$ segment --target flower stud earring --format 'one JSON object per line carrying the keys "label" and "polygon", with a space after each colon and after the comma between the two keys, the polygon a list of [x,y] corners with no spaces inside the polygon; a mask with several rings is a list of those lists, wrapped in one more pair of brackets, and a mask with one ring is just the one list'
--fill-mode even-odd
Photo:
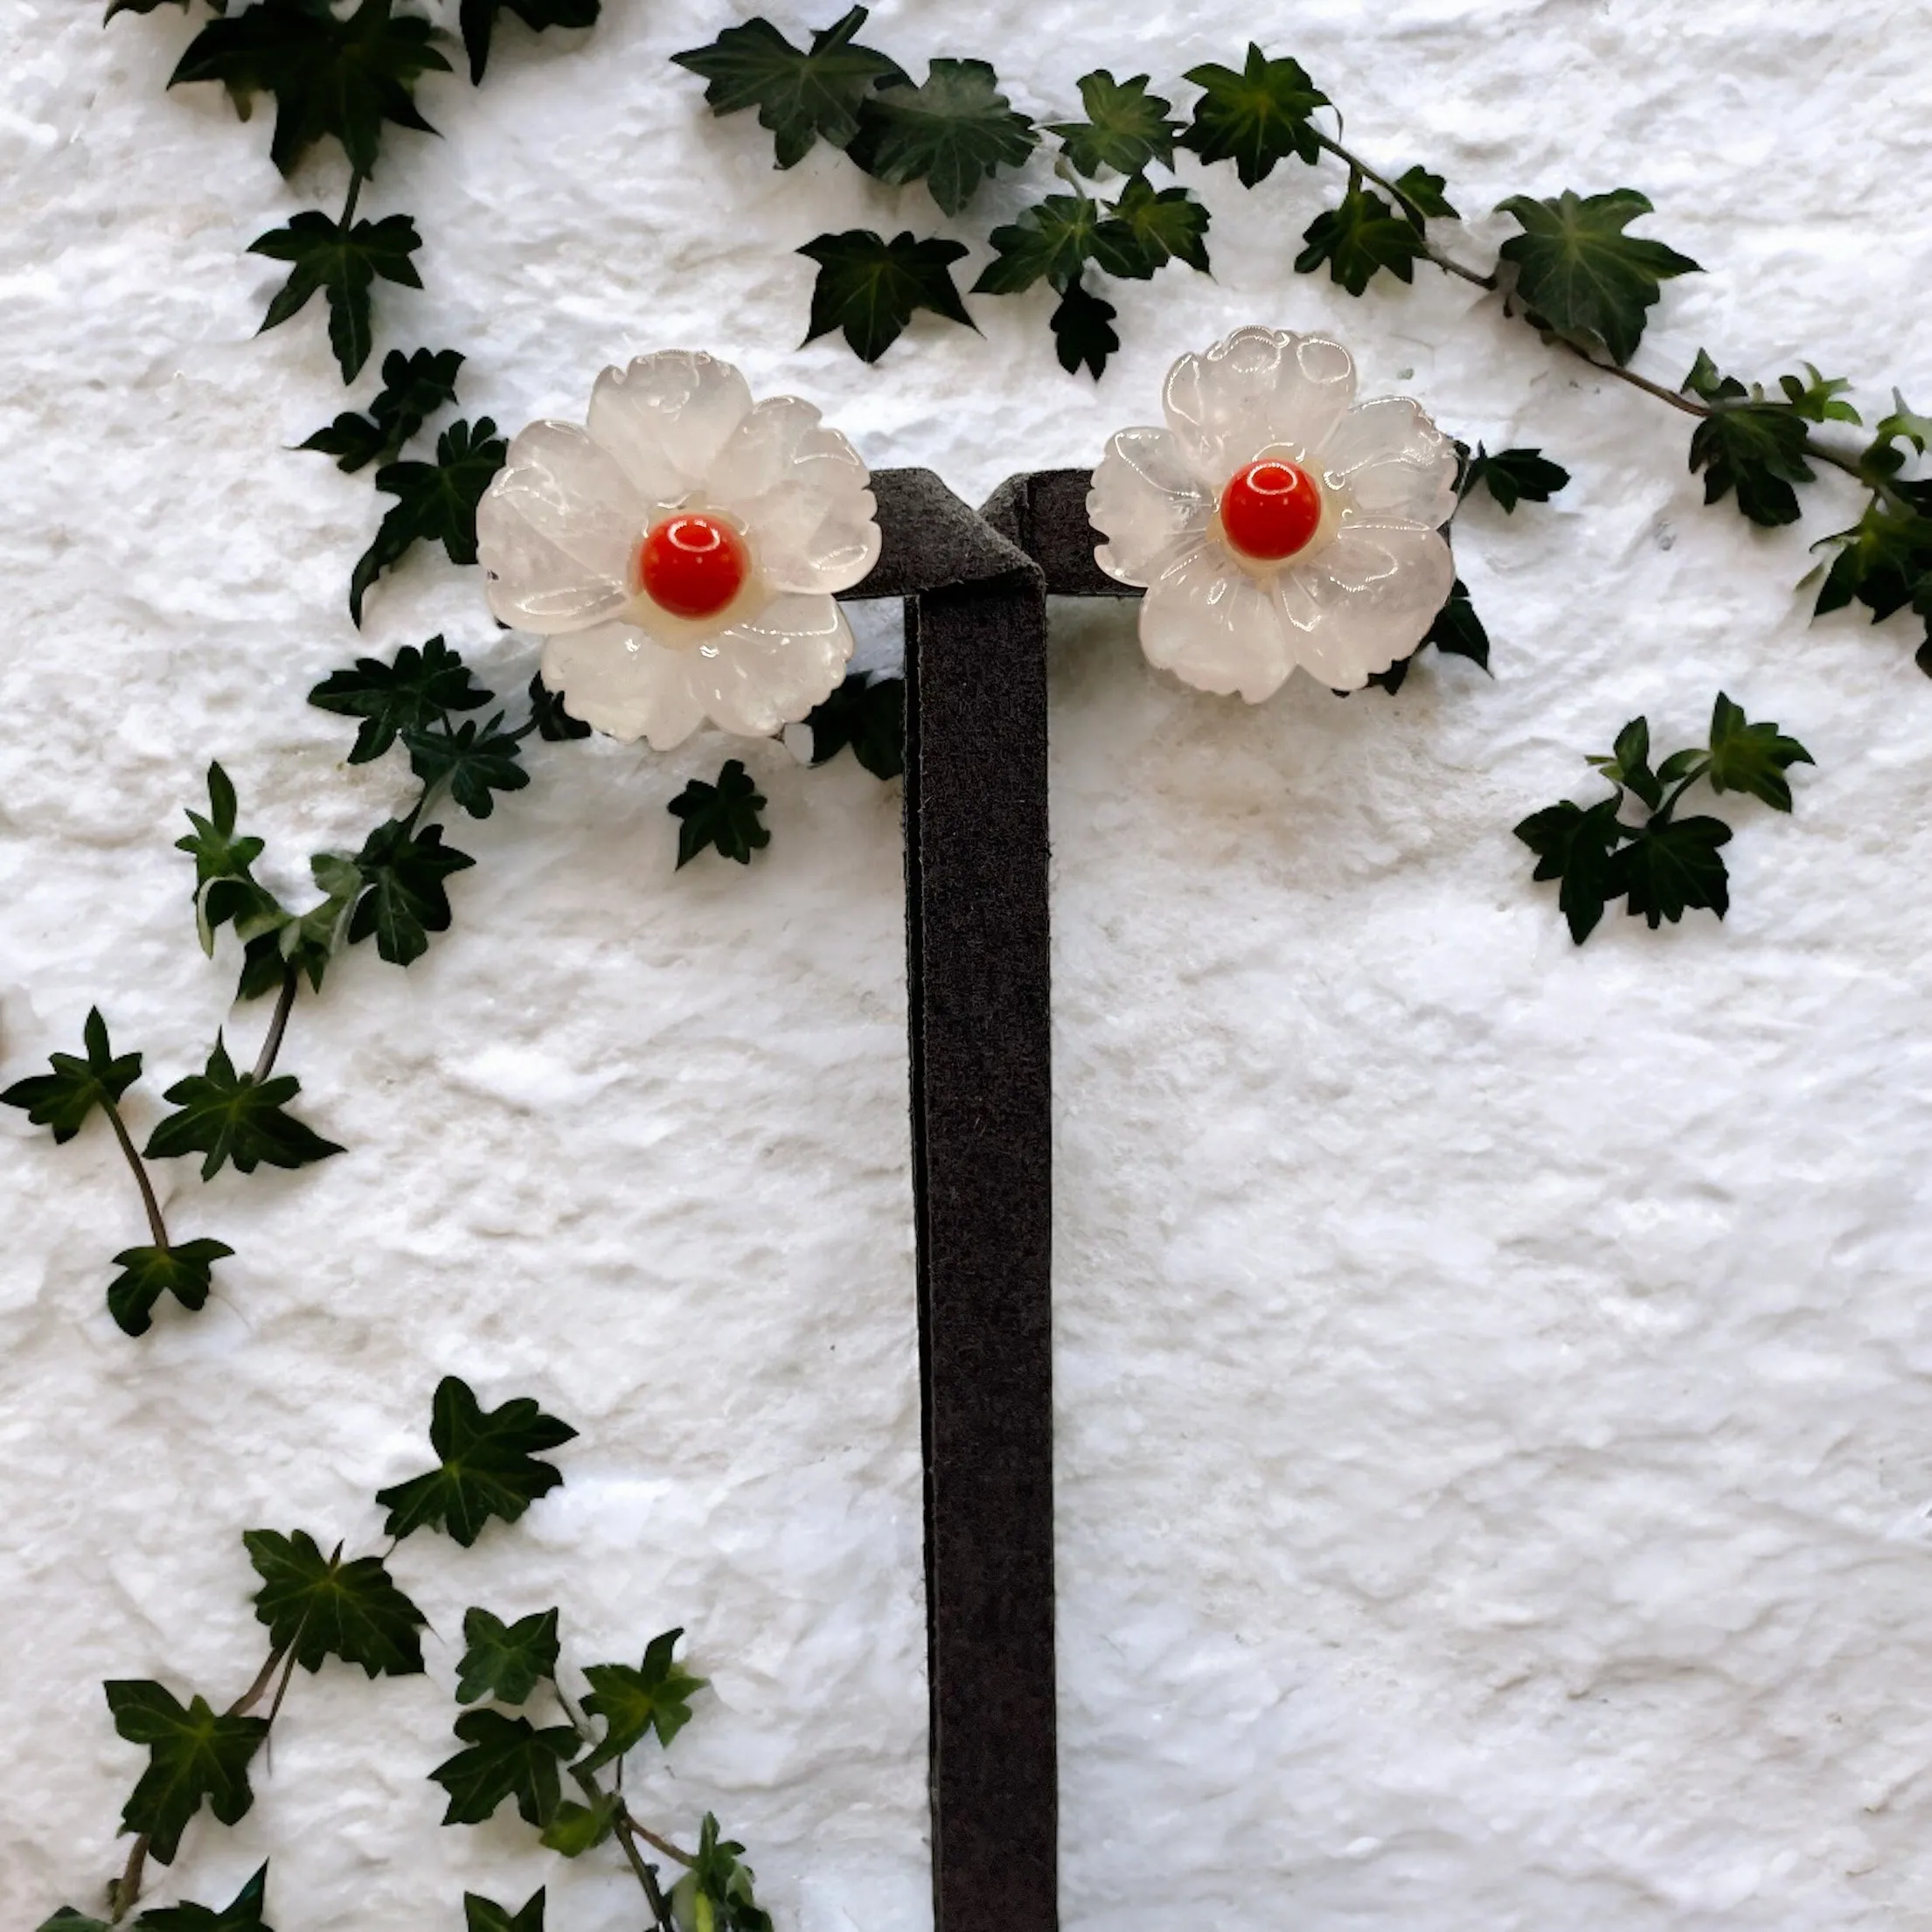
{"label": "flower stud earring", "polygon": [[1165,427],[1126,428],[1114,436],[1093,476],[1088,518],[1107,539],[1095,552],[1100,568],[1118,580],[1146,589],[1138,626],[1145,656],[1193,686],[1257,702],[1272,693],[1298,664],[1331,689],[1355,690],[1419,645],[1455,581],[1449,549],[1439,529],[1454,507],[1458,461],[1455,447],[1413,400],[1393,397],[1357,403],[1355,365],[1345,349],[1329,338],[1248,326],[1172,365],[1163,393]]}
{"label": "flower stud earring", "polygon": [[854,638],[833,594],[859,583],[877,559],[881,542],[867,469],[844,435],[824,426],[815,406],[789,396],[754,402],[743,375],[710,354],[670,351],[642,357],[597,378],[585,427],[545,420],[521,431],[478,511],[478,550],[492,610],[505,624],[546,636],[541,677],[575,717],[615,737],[670,749],[706,720],[736,734],[763,737],[803,718],[840,684]]}

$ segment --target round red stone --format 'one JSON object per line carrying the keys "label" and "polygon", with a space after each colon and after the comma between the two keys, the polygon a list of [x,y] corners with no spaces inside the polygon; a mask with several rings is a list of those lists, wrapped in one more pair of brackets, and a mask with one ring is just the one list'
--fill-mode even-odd
{"label": "round red stone", "polygon": [[641,587],[652,601],[671,615],[693,620],[716,615],[737,597],[749,573],[749,555],[739,533],[721,519],[699,513],[683,513],[657,523],[643,539],[637,560]]}
{"label": "round red stone", "polygon": [[1322,518],[1323,504],[1319,486],[1303,467],[1286,459],[1265,458],[1243,468],[1223,489],[1219,505],[1221,525],[1230,544],[1257,561],[1279,561],[1299,552],[1312,539]]}

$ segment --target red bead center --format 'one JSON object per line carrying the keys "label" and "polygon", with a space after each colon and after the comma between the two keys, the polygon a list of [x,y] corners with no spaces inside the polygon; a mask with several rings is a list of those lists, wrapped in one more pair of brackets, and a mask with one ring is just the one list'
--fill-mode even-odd
{"label": "red bead center", "polygon": [[1222,527],[1229,542],[1245,555],[1261,561],[1279,561],[1297,553],[1311,541],[1322,519],[1323,502],[1319,486],[1303,467],[1287,459],[1263,458],[1240,470],[1222,490],[1219,507]]}
{"label": "red bead center", "polygon": [[716,615],[738,596],[750,571],[747,547],[737,532],[721,519],[699,513],[682,513],[657,523],[643,539],[638,556],[638,574],[643,592],[668,614],[692,621]]}

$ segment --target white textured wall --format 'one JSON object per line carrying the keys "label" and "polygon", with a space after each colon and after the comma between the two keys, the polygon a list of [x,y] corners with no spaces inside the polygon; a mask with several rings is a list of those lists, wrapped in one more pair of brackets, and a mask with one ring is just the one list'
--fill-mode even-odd
{"label": "white textured wall", "polygon": [[[1465,518],[1461,566],[1495,636],[1497,676],[1427,663],[1397,700],[1296,685],[1261,711],[1157,682],[1132,645],[1130,613],[1070,608],[1055,619],[1060,1363],[1066,1919],[1083,1932],[1927,1928],[1932,1388],[1922,1316],[1932,695],[1902,638],[1842,617],[1808,629],[1791,584],[1822,507],[1800,532],[1702,511],[1679,424],[1546,354],[1470,290],[1429,279],[1356,303],[1286,263],[1324,191],[1298,169],[1249,195],[1213,173],[1213,281],[1171,272],[1117,294],[1129,345],[1105,382],[1065,379],[1035,302],[982,302],[983,337],[924,323],[870,372],[826,344],[799,351],[811,267],[785,251],[824,227],[935,226],[923,190],[891,194],[824,154],[774,175],[750,118],[713,124],[664,60],[734,16],[622,0],[580,52],[509,29],[480,95],[450,80],[422,92],[443,142],[395,138],[371,205],[419,218],[427,294],[384,298],[387,339],[455,344],[467,403],[507,424],[573,412],[607,360],[664,344],[707,345],[815,398],[877,463],[925,462],[981,493],[1014,469],[1086,460],[1152,407],[1166,361],[1246,320],[1334,327],[1389,386],[1490,443],[1539,441],[1576,471],[1559,508]],[[800,1932],[916,1932],[925,1911],[921,1612],[896,800],[848,761],[803,772],[755,749],[774,845],[748,872],[701,864],[674,879],[664,800],[730,747],[704,739],[669,760],[600,745],[538,748],[531,790],[457,841],[479,867],[455,883],[458,927],[407,976],[358,952],[291,1036],[309,1118],[351,1150],[296,1177],[166,1177],[177,1231],[228,1239],[219,1303],[136,1345],[101,1311],[106,1257],[141,1237],[124,1171],[98,1127],[72,1148],[8,1115],[0,1167],[0,1909],[10,1924],[93,1895],[137,1762],[112,1735],[97,1687],[110,1674],[233,1694],[254,1668],[240,1531],[272,1524],[373,1541],[371,1491],[420,1465],[427,1399],[446,1369],[492,1397],[529,1391],[582,1428],[566,1488],[469,1553],[420,1537],[396,1559],[439,1631],[427,1681],[370,1686],[344,1671],[298,1685],[246,1826],[203,1824],[178,1869],[225,1899],[266,1851],[282,1931],[430,1932],[464,1887],[552,1890],[553,1926],[580,1932],[636,1922],[628,1881],[559,1866],[508,1817],[441,1832],[425,1771],[443,1755],[462,1605],[561,1605],[580,1660],[631,1651],[674,1621],[718,1690],[650,1786],[670,1815],[717,1804]],[[211,755],[226,762],[283,881],[319,845],[345,843],[403,792],[395,768],[349,771],[345,733],[302,694],[358,647],[340,608],[374,516],[367,479],[281,450],[341,405],[318,318],[251,336],[277,271],[243,246],[339,177],[289,187],[215,90],[162,92],[185,31],[171,10],[101,32],[88,8],[0,0],[0,1073],[72,1046],[91,998],[162,1081],[205,1053],[229,982],[199,960],[170,844]],[[1643,366],[1671,382],[1699,346],[1764,376],[1806,356],[1924,405],[1928,31],[1919,9],[1742,4],[1143,6],[1130,34],[1098,0],[884,5],[872,35],[910,61],[993,52],[1031,109],[1063,113],[1082,70],[1175,73],[1248,34],[1310,67],[1366,150],[1428,161],[1480,210],[1508,191],[1641,185],[1709,273],[1667,293]],[[1660,737],[1690,736],[1719,685],[1812,747],[1795,822],[1741,809],[1734,908],[1655,936],[1618,920],[1578,954],[1508,828],[1586,781],[1581,752],[1647,708]],[[528,648],[487,623],[472,575],[415,562],[372,598],[366,648],[447,631],[510,686]]]}

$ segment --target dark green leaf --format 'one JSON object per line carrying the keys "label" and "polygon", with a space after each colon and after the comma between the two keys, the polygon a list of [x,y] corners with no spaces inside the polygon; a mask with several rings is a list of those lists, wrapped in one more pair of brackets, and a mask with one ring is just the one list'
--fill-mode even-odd
{"label": "dark green leaf", "polygon": [[1414,262],[1423,255],[1426,246],[1415,227],[1373,190],[1352,186],[1337,209],[1318,214],[1304,232],[1305,247],[1293,263],[1297,273],[1310,274],[1326,261],[1331,280],[1359,297],[1377,272],[1385,268],[1405,283],[1413,281]]}
{"label": "dark green leaf", "polygon": [[[1205,239],[1209,225],[1209,210],[1187,190],[1178,185],[1156,191],[1142,177],[1128,181],[1096,233],[1095,260],[1108,273],[1144,278],[1174,258],[1203,273],[1210,269]],[[1124,258],[1129,266],[1115,265]]]}
{"label": "dark green leaf", "polygon": [[250,251],[292,265],[287,281],[270,302],[261,329],[274,329],[300,311],[319,289],[326,295],[330,343],[345,381],[354,380],[373,348],[371,291],[378,277],[405,287],[420,288],[421,280],[410,257],[422,244],[411,219],[400,213],[346,226],[312,209],[295,214],[285,226],[263,233],[250,245]]}
{"label": "dark green leaf", "polygon": [[588,1773],[625,1755],[653,1730],[661,1746],[667,1748],[690,1718],[689,1699],[708,1681],[690,1675],[673,1661],[673,1651],[684,1631],[678,1628],[651,1639],[639,1667],[611,1663],[586,1666],[583,1675],[593,1688],[582,1701],[585,1713],[605,1720],[606,1734],[580,1767]]}
{"label": "dark green leaf", "polygon": [[262,1164],[285,1169],[297,1168],[344,1151],[283,1110],[301,1089],[295,1077],[278,1074],[259,1083],[251,1074],[237,1074],[219,1033],[204,1074],[188,1076],[167,1089],[163,1097],[178,1109],[156,1124],[143,1152],[148,1158],[170,1158],[197,1152],[205,1154],[201,1178],[210,1179],[229,1161],[244,1175]]}
{"label": "dark green leaf", "polygon": [[1913,411],[1900,392],[1895,387],[1893,393],[1894,411],[1875,426],[1875,434],[1883,441],[1909,441],[1916,454],[1923,455],[1932,445],[1932,418]]}
{"label": "dark green leaf", "polygon": [[542,1845],[566,1857],[576,1858],[604,1843],[613,1832],[619,1800],[615,1793],[602,1795],[593,1806],[566,1800],[560,1803],[541,1837]]}
{"label": "dark green leaf", "polygon": [[1148,93],[1150,77],[1143,73],[1118,83],[1107,69],[1099,69],[1081,78],[1079,85],[1086,121],[1048,124],[1046,130],[1060,137],[1068,163],[1079,173],[1092,179],[1109,169],[1124,176],[1139,176],[1154,161],[1172,168],[1175,141],[1182,124],[1170,118],[1171,101]]}
{"label": "dark green leaf", "polygon": [[872,87],[882,81],[910,86],[909,79],[891,59],[853,40],[868,15],[865,7],[855,5],[836,24],[814,32],[809,51],[801,52],[762,17],[723,30],[713,43],[671,56],[673,61],[706,80],[705,100],[716,115],[756,107],[760,123],[774,135],[777,166],[795,166],[821,137],[834,148],[846,149],[858,130],[860,108]]}
{"label": "dark green leaf", "polygon": [[1776,810],[1788,812],[1792,809],[1792,794],[1785,773],[1792,764],[1816,762],[1800,742],[1782,733],[1775,722],[1748,723],[1743,710],[1720,691],[1715,701],[1710,733],[1708,780],[1716,793],[1734,790],[1749,793]]}
{"label": "dark green leaf", "polygon": [[207,775],[211,812],[205,817],[190,809],[186,814],[194,830],[176,842],[176,848],[195,858],[197,888],[213,880],[236,876],[247,877],[253,863],[264,850],[263,841],[257,837],[236,836],[238,802],[233,783],[219,763],[211,763]]}
{"label": "dark green leaf", "polygon": [[1699,264],[1660,242],[1624,233],[1630,221],[1652,212],[1652,204],[1637,190],[1619,189],[1583,198],[1567,190],[1553,200],[1516,196],[1499,203],[1498,211],[1514,218],[1525,232],[1503,244],[1499,255],[1518,268],[1516,292],[1535,322],[1586,347],[1601,344],[1619,365],[1627,364],[1640,342],[1649,309],[1661,296],[1660,281],[1699,270]]}
{"label": "dark green leaf", "polygon": [[1465,470],[1460,492],[1465,497],[1480,484],[1506,513],[1512,512],[1519,502],[1546,503],[1571,480],[1569,472],[1558,464],[1543,457],[1539,448],[1514,448],[1491,454],[1479,443],[1476,455]]}
{"label": "dark green leaf", "polygon": [[559,1651],[557,1608],[529,1615],[507,1626],[487,1610],[474,1606],[465,1612],[463,1625],[466,1649],[459,1667],[456,1701],[468,1704],[486,1697],[508,1704],[524,1704],[542,1680],[553,1678]]}
{"label": "dark green leaf", "polygon": [[739,1859],[745,1847],[736,1841],[720,1840],[717,1819],[708,1812],[702,1822],[699,1844],[693,1866],[679,1880],[673,1893],[673,1910],[680,1928],[711,1928],[712,1932],[772,1932],[772,1918],[754,1902],[753,1872]]}
{"label": "dark green leaf", "polygon": [[345,942],[352,914],[365,882],[354,860],[343,855],[323,853],[310,858],[311,875],[325,896],[319,903],[300,914],[281,914],[275,929],[277,949],[284,967],[307,975],[313,990],[320,991],[328,964]]}
{"label": "dark green leaf", "polygon": [[1677,922],[1686,909],[1707,908],[1722,919],[1727,908],[1727,872],[1719,851],[1733,837],[1730,827],[1713,817],[1696,817],[1666,822],[1653,819],[1644,830],[1625,833],[1630,842],[1615,858],[1616,889],[1627,893],[1629,914],[1644,916],[1653,931],[1664,919]]}
{"label": "dark green leaf", "polygon": [[113,1263],[122,1271],[108,1285],[107,1306],[116,1324],[128,1335],[138,1337],[151,1326],[152,1310],[164,1294],[172,1294],[184,1307],[194,1312],[205,1306],[212,1289],[212,1263],[233,1255],[234,1250],[217,1240],[203,1238],[175,1243],[170,1247],[149,1246],[133,1247],[115,1255]]}
{"label": "dark green leaf", "polygon": [[424,1666],[417,1631],[427,1621],[375,1556],[342,1561],[340,1545],[326,1558],[306,1532],[244,1531],[243,1541],[263,1586],[254,1597],[257,1618],[269,1631],[271,1647],[278,1652],[292,1651],[296,1663],[313,1673],[330,1655],[362,1667],[368,1677],[419,1674]]}
{"label": "dark green leaf", "polygon": [[950,265],[968,254],[963,244],[937,237],[919,241],[904,231],[889,242],[872,231],[853,230],[820,236],[796,251],[820,265],[813,292],[807,343],[837,328],[860,359],[873,363],[905,329],[915,310],[924,309],[972,327],[952,278]]}
{"label": "dark green leaf", "polygon": [[1628,722],[1615,739],[1612,755],[1588,759],[1609,782],[1627,787],[1654,811],[1662,804],[1662,785],[1650,767],[1650,747],[1647,719],[1641,716]]}
{"label": "dark green leaf", "polygon": [[1446,198],[1446,178],[1418,164],[1411,167],[1395,179],[1394,186],[1405,204],[1424,218],[1459,219],[1458,212]]}
{"label": "dark green leaf", "polygon": [[811,734],[813,767],[824,764],[849,745],[860,765],[882,781],[902,775],[905,729],[905,687],[902,680],[852,673],[823,702],[810,712],[804,721]]}
{"label": "dark green leaf", "polygon": [[480,83],[485,72],[493,30],[499,14],[506,10],[537,32],[549,28],[585,29],[594,25],[599,18],[601,0],[463,0],[460,10],[460,25],[473,85]]}
{"label": "dark green leaf", "polygon": [[160,1684],[144,1680],[111,1680],[103,1686],[119,1736],[149,1750],[149,1762],[122,1810],[122,1831],[150,1837],[150,1853],[160,1864],[172,1864],[183,1831],[206,1801],[219,1821],[233,1826],[254,1803],[247,1770],[269,1727],[265,1719],[215,1713],[201,1697],[194,1695],[185,1707]]}
{"label": "dark green leaf", "polygon": [[1084,197],[1053,195],[1022,211],[1016,223],[994,228],[990,239],[996,254],[974,284],[974,292],[1008,295],[1022,292],[1043,278],[1062,293],[1077,279],[1082,264],[1093,255],[1100,216],[1096,205]]}
{"label": "dark green leaf", "polygon": [[1871,609],[1873,622],[1880,622],[1919,600],[1932,601],[1932,519],[1908,503],[1879,497],[1869,504],[1858,525],[1821,541],[1838,549],[1814,608],[1822,615],[1858,601]]}
{"label": "dark green leaf", "polygon": [[1003,165],[1016,168],[1024,164],[1039,137],[1027,117],[1015,111],[998,88],[995,69],[982,60],[939,58],[930,61],[927,81],[915,87],[907,76],[887,80],[860,104],[858,132],[847,150],[866,172],[893,186],[923,179],[942,212],[955,217],[969,205],[982,182]]}
{"label": "dark green leaf", "polygon": [[559,1766],[575,1757],[580,1741],[568,1725],[539,1729],[522,1717],[509,1717],[493,1710],[477,1709],[467,1712],[455,1721],[455,1736],[468,1747],[428,1774],[449,1794],[442,1824],[480,1824],[490,1817],[505,1798],[513,1798],[523,1818],[532,1825],[546,1826],[555,1814],[560,1797]]}
{"label": "dark green leaf", "polygon": [[354,567],[349,600],[351,616],[359,628],[365,595],[383,570],[395,564],[418,541],[441,542],[450,562],[464,566],[476,562],[477,506],[507,456],[507,443],[497,437],[495,422],[485,416],[473,425],[459,420],[439,435],[434,462],[409,460],[385,465],[375,476],[376,489],[400,500],[384,517],[372,542]]}
{"label": "dark green leaf", "polygon": [[748,865],[752,851],[768,845],[770,835],[759,816],[767,803],[739,759],[726,761],[714,786],[695,779],[688,782],[680,794],[667,803],[667,811],[681,821],[677,865],[681,868],[707,848],[715,848],[721,856]]}
{"label": "dark green leaf", "polygon": [[1467,657],[1486,671],[1489,666],[1490,640],[1470,600],[1466,586],[1458,577],[1455,581],[1449,596],[1423,639],[1423,643],[1433,643],[1442,653]]}
{"label": "dark green leaf", "polygon": [[1096,381],[1103,372],[1108,359],[1120,347],[1119,337],[1111,325],[1118,311],[1077,281],[1068,286],[1049,319],[1060,365],[1071,375],[1085,365]]}
{"label": "dark green leaf", "polygon": [[330,455],[344,472],[354,472],[372,462],[392,462],[434,413],[456,402],[456,379],[464,358],[455,351],[432,351],[420,347],[407,358],[399,351],[391,351],[382,364],[383,386],[366,414],[349,412],[338,414],[331,425],[313,434],[297,447]]}
{"label": "dark green leaf", "polygon": [[1789,405],[1736,400],[1747,393],[1734,378],[1720,378],[1703,351],[1683,387],[1699,394],[1713,409],[1694,429],[1689,452],[1689,469],[1705,472],[1706,502],[1713,504],[1734,490],[1739,510],[1748,520],[1765,527],[1796,522],[1802,512],[1793,483],[1814,481],[1815,473],[1804,457],[1808,434],[1803,416]]}
{"label": "dark green leaf", "polygon": [[1808,361],[1803,365],[1807,374],[1803,379],[1787,372],[1777,379],[1789,407],[1801,417],[1820,424],[1834,420],[1862,425],[1862,417],[1855,407],[1841,399],[1852,386],[1848,379],[1826,379]]}
{"label": "dark green leaf", "polygon": [[113,1107],[142,1074],[142,1054],[113,1055],[106,1024],[97,1008],[91,1009],[83,1027],[84,1057],[55,1052],[50,1057],[52,1074],[26,1077],[0,1094],[0,1103],[26,1109],[31,1123],[51,1128],[57,1144],[73,1139],[96,1106]]}
{"label": "dark green leaf", "polygon": [[1213,63],[1190,69],[1184,78],[1205,90],[1180,143],[1197,151],[1206,163],[1233,158],[1242,185],[1253,186],[1271,172],[1276,163],[1295,157],[1314,165],[1321,153],[1318,134],[1310,116],[1329,101],[1294,59],[1269,59],[1251,42],[1241,73]]}
{"label": "dark green leaf", "polygon": [[[37,1932],[114,1932],[109,1922],[87,1915],[68,1906],[62,1906],[43,1922]],[[138,0],[115,0],[108,11],[109,19],[116,10],[151,11],[161,0],[147,0],[144,4]]]}
{"label": "dark green leaf", "polygon": [[582,740],[592,735],[592,726],[572,716],[566,708],[562,693],[552,693],[543,683],[540,673],[532,677],[528,691],[532,717],[541,740],[552,742]]}
{"label": "dark green leaf", "polygon": [[445,1377],[434,1393],[430,1434],[432,1448],[441,1460],[439,1468],[378,1492],[376,1501],[389,1511],[385,1532],[398,1539],[425,1525],[442,1529],[465,1548],[472,1545],[491,1518],[513,1522],[538,1498],[564,1481],[555,1466],[537,1459],[537,1454],[574,1439],[577,1431],[542,1412],[534,1399],[516,1398],[485,1414],[467,1385],[455,1377]]}
{"label": "dark green leaf", "polygon": [[219,1911],[191,1901],[145,1911],[134,1922],[140,1932],[272,1932],[265,1919],[265,1894],[268,1864],[265,1860],[229,1904]]}
{"label": "dark green leaf", "polygon": [[442,844],[442,827],[434,824],[413,833],[406,822],[392,820],[371,833],[355,862],[369,890],[358,904],[349,928],[349,942],[356,944],[373,935],[381,958],[406,967],[427,949],[429,934],[448,931],[453,917],[445,883],[449,875],[475,865],[470,856]]}
{"label": "dark green leaf", "polygon": [[464,1894],[465,1932],[544,1932],[545,1890],[540,1887],[514,1915],[507,1908],[477,1894]]}
{"label": "dark green leaf", "polygon": [[473,817],[486,818],[493,813],[495,792],[513,792],[527,787],[530,775],[521,764],[520,739],[500,729],[504,719],[500,712],[481,726],[472,719],[453,728],[447,721],[435,730],[405,729],[401,734],[415,775],[427,789],[446,783],[453,801]]}
{"label": "dark green leaf", "polygon": [[308,703],[330,712],[361,719],[349,763],[370,762],[387,750],[400,732],[422,730],[447,721],[445,713],[479,709],[494,695],[477,683],[458,653],[448,647],[440,634],[420,647],[402,645],[392,664],[372,657],[358,657],[351,669],[334,671],[308,693]]}
{"label": "dark green leaf", "polygon": [[1532,876],[1537,881],[1561,880],[1559,902],[1575,944],[1581,945],[1600,921],[1606,902],[1626,888],[1619,882],[1615,854],[1618,844],[1630,834],[1616,817],[1620,796],[1614,795],[1586,810],[1567,800],[1529,816],[1514,828],[1514,835],[1539,856]]}

